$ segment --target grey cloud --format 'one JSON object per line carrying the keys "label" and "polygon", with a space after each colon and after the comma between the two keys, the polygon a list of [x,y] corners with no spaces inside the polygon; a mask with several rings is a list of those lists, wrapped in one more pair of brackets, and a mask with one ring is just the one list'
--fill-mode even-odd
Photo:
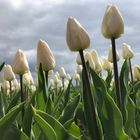
{"label": "grey cloud", "polygon": [[[30,64],[31,69],[33,72],[36,62],[36,48],[38,40],[41,38],[47,41],[54,54],[56,58],[57,65],[56,70],[59,70],[60,66],[64,66],[68,72],[73,73],[76,66],[75,60],[76,54],[69,51],[67,46],[65,37],[66,31],[66,24],[68,16],[73,16],[79,20],[80,22],[86,29],[89,32],[91,40],[91,48],[96,49],[100,56],[104,57],[107,56],[108,50],[108,46],[110,45],[110,41],[105,39],[104,38],[101,33],[101,24],[102,20],[106,7],[107,3],[116,3],[123,15],[125,22],[126,27],[125,34],[121,38],[117,40],[117,48],[121,51],[121,45],[124,41],[130,44],[135,52],[140,52],[139,42],[140,38],[139,36],[140,34],[140,21],[139,14],[140,10],[139,6],[140,2],[136,0],[132,1],[128,0],[121,1],[121,0],[116,1],[114,0],[102,0],[98,1],[94,0],[81,0],[77,1],[73,0],[62,1],[61,3],[51,3],[51,0],[47,5],[47,2],[43,0],[42,1],[36,0],[34,4],[28,1],[27,1],[18,9],[16,9],[10,5],[8,1],[1,0],[0,3],[0,60],[7,60],[8,63],[12,63],[12,59],[15,53],[18,48],[25,50]],[[138,63],[139,55],[137,55],[133,63]]]}

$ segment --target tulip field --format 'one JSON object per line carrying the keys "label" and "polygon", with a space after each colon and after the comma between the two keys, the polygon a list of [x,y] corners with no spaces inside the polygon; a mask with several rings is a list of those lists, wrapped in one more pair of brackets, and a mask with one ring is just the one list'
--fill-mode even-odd
{"label": "tulip field", "polygon": [[[72,52],[69,53],[79,52],[75,62],[77,65],[74,75],[70,75],[63,66],[58,72],[54,69],[57,66],[54,55],[46,41],[40,39],[37,45],[37,60],[35,68],[37,79],[32,77],[26,56],[23,50],[19,49],[16,53],[14,58],[12,58],[13,62],[11,65],[4,62],[0,65],[0,71],[1,75],[0,84],[0,140],[140,140],[140,68],[138,64],[132,65],[131,63],[131,59],[135,59],[134,56],[135,55],[130,45],[126,43],[122,43],[122,58],[120,56],[117,51],[117,46],[116,39],[119,39],[124,32],[124,23],[121,14],[115,5],[108,6],[103,19],[102,26],[102,34],[111,44],[109,50],[108,56],[106,59],[102,60],[95,49],[85,50],[90,47],[90,38],[88,33],[80,23],[74,17],[69,17],[67,22],[66,37],[67,45]],[[123,63],[118,70],[118,60],[123,59]]]}

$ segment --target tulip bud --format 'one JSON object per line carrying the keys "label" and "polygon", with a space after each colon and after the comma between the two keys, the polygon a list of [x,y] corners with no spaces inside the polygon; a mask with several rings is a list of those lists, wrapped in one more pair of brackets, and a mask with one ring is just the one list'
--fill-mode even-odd
{"label": "tulip bud", "polygon": [[88,51],[85,55],[85,59],[88,63],[89,61],[89,66],[94,70],[95,69],[95,65],[91,55]]}
{"label": "tulip bud", "polygon": [[135,65],[134,68],[134,79],[136,80],[140,80],[140,67],[137,65]]}
{"label": "tulip bud", "polygon": [[59,80],[60,78],[60,76],[58,72],[55,73],[55,74],[58,78]]}
{"label": "tulip bud", "polygon": [[5,90],[11,89],[10,88],[9,82],[5,80],[2,84],[2,88]]}
{"label": "tulip bud", "polygon": [[77,73],[80,74],[81,74],[83,69],[82,65],[77,65]]}
{"label": "tulip bud", "polygon": [[54,73],[53,69],[52,71],[51,69],[48,73],[48,77],[51,77]]}
{"label": "tulip bud", "polygon": [[33,85],[34,83],[34,81],[30,71],[29,72],[23,75],[23,84],[26,86]]}
{"label": "tulip bud", "polygon": [[122,17],[120,12],[118,8],[115,5],[111,4],[113,5],[108,5],[103,19],[102,24],[102,33],[105,38],[110,38],[108,39],[115,38],[119,38],[121,35],[122,34],[124,33],[124,24],[123,17]]}
{"label": "tulip bud", "polygon": [[20,90],[20,85],[17,80],[18,79],[14,79],[12,82],[13,91],[14,90]]}
{"label": "tulip bud", "polygon": [[56,74],[54,77],[54,83],[57,84],[59,83],[59,79]]}
{"label": "tulip bud", "polygon": [[96,49],[95,51],[94,49],[90,51],[90,53],[94,62],[95,66],[95,70],[97,73],[101,72],[102,68],[102,65],[97,52],[96,53]]}
{"label": "tulip bud", "polygon": [[53,79],[50,79],[50,86],[54,87],[55,86],[54,81]]}
{"label": "tulip bud", "polygon": [[104,59],[103,62],[103,69],[109,72],[111,72],[113,68],[112,62],[111,64],[108,60],[109,59]]}
{"label": "tulip bud", "polygon": [[69,75],[68,73],[66,77],[69,82],[71,79],[70,73]]}
{"label": "tulip bud", "polygon": [[67,23],[67,30],[66,37],[67,43],[69,47],[70,50],[72,51],[76,51],[83,50],[89,47],[90,45],[90,40],[89,36],[87,32],[82,26],[75,18],[71,17],[69,17]]}
{"label": "tulip bud", "polygon": [[62,88],[63,84],[62,86],[62,82],[63,81],[59,80],[57,86],[58,88]]}
{"label": "tulip bud", "polygon": [[[108,58],[108,62],[109,60],[112,64],[113,62],[112,50],[112,46],[110,46],[109,51]],[[120,59],[118,51],[116,49],[116,58],[118,62]]]}
{"label": "tulip bud", "polygon": [[29,67],[28,64],[27,59],[24,52],[23,51],[19,49],[16,53],[14,58],[12,68],[14,73],[16,74],[23,75],[23,74],[28,72],[29,71]]}
{"label": "tulip bud", "polygon": [[62,66],[59,73],[59,74],[61,78],[66,78],[66,73],[64,68]]}
{"label": "tulip bud", "polygon": [[131,46],[125,43],[122,44],[123,50],[123,58],[125,59],[129,59],[133,58],[134,54],[134,53],[131,48]]}
{"label": "tulip bud", "polygon": [[40,39],[38,43],[37,52],[37,65],[38,69],[41,63],[42,66],[42,68],[44,71],[48,71],[54,69],[55,65],[55,59],[53,54],[51,50],[46,42]]}
{"label": "tulip bud", "polygon": [[76,81],[80,81],[80,77],[78,73],[75,72],[74,77],[74,78]]}
{"label": "tulip bud", "polygon": [[69,80],[65,80],[64,86],[64,90],[66,90],[69,84]]}
{"label": "tulip bud", "polygon": [[11,81],[15,79],[15,74],[13,73],[11,65],[5,65],[3,69],[4,75],[4,79],[7,81]]}

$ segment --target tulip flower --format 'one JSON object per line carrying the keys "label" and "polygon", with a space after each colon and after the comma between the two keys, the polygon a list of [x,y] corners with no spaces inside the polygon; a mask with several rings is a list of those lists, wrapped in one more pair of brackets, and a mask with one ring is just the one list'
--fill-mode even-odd
{"label": "tulip flower", "polygon": [[102,71],[102,65],[97,52],[96,50],[92,49],[90,52],[91,55],[95,65],[95,70],[98,74],[99,73]]}
{"label": "tulip flower", "polygon": [[10,65],[5,65],[3,69],[4,75],[4,79],[7,81],[11,81],[15,79],[15,74],[13,73],[12,68]]}
{"label": "tulip flower", "polygon": [[134,68],[134,79],[136,80],[140,80],[140,67],[137,65],[135,65]]}
{"label": "tulip flower", "polygon": [[[116,6],[114,5],[109,5],[106,10],[102,23],[102,33],[105,38],[111,39],[112,47],[112,55],[108,55],[113,57],[113,66],[114,70],[115,86],[117,99],[118,107],[119,107],[121,111],[122,109],[122,103],[120,87],[118,72],[117,59],[116,48],[115,39],[119,38],[124,32],[124,24],[123,17],[122,17],[120,12]],[[110,57],[109,60],[111,60]]]}
{"label": "tulip flower", "polygon": [[56,94],[57,94],[57,90],[59,81],[60,81],[57,75],[54,75],[54,79],[55,89]]}
{"label": "tulip flower", "polygon": [[55,74],[58,78],[59,80],[60,78],[59,72],[55,72]]}
{"label": "tulip flower", "polygon": [[20,89],[20,85],[17,80],[18,79],[14,79],[13,81],[12,79],[12,84],[13,90],[19,91]]}
{"label": "tulip flower", "polygon": [[83,69],[82,65],[77,65],[77,73],[80,74],[81,74]]}
{"label": "tulip flower", "polygon": [[123,52],[123,58],[126,59],[130,59],[134,57],[134,53],[131,48],[131,46],[125,43],[122,44]]}
{"label": "tulip flower", "polygon": [[26,86],[33,85],[34,83],[31,73],[27,73],[23,75],[23,85]]}
{"label": "tulip flower", "polygon": [[51,77],[54,73],[53,69],[52,71],[51,69],[48,73],[48,77]]}
{"label": "tulip flower", "polygon": [[69,82],[71,79],[71,78],[70,74],[67,74],[66,78]]}
{"label": "tulip flower", "polygon": [[110,39],[115,38],[119,38],[124,32],[124,23],[123,18],[118,8],[114,5],[108,5],[103,19],[102,24],[102,33],[105,38],[109,38]]}
{"label": "tulip flower", "polygon": [[[26,97],[23,91],[23,75],[29,71],[29,68],[27,60],[25,53],[21,50],[18,50],[15,55],[13,62],[12,68],[15,74],[18,74],[20,77],[20,83],[21,97],[21,102],[25,101],[26,99]],[[22,113],[22,118],[23,120],[24,112],[24,108],[23,106]]]}
{"label": "tulip flower", "polygon": [[75,79],[76,83],[76,87],[78,87],[78,83],[80,80],[80,76],[76,71],[73,78]]}
{"label": "tulip flower", "polygon": [[[85,88],[86,90],[87,88],[87,94],[85,93],[83,93],[83,98],[85,103],[86,101],[88,104],[88,109],[86,106],[84,106],[86,119],[89,124],[88,118],[89,119],[90,117],[91,122],[90,122],[88,130],[89,130],[90,136],[94,139],[95,137],[99,137],[99,133],[97,121],[96,116],[96,114],[94,102],[92,95],[91,85],[90,84],[89,77],[85,61],[83,50],[84,50],[90,47],[90,40],[89,36],[87,32],[78,21],[74,18],[70,17],[67,22],[67,29],[66,38],[68,46],[71,51],[79,51],[79,52],[81,59],[83,67],[83,86],[83,92]],[[90,127],[91,125],[95,125],[96,128],[95,131],[91,131]],[[92,108],[92,112],[90,108]],[[86,85],[86,89],[85,87]]]}
{"label": "tulip flower", "polygon": [[131,46],[125,43],[122,44],[123,51],[123,55],[122,55],[124,59],[129,61],[130,72],[131,80],[132,84],[133,82],[133,76],[132,69],[131,60],[134,56],[134,53],[132,49],[131,50]]}
{"label": "tulip flower", "polygon": [[59,73],[59,74],[62,79],[63,89],[64,87],[64,78],[66,78],[66,73],[64,68],[62,66]]}
{"label": "tulip flower", "polygon": [[113,66],[112,63],[109,62],[108,59],[104,59],[103,62],[103,66],[102,64],[104,71],[105,69],[108,73],[112,71]]}
{"label": "tulip flower", "polygon": [[7,93],[8,96],[8,92],[10,88],[9,82],[5,80],[4,82],[3,80],[1,87],[2,85],[3,90]]}
{"label": "tulip flower", "polygon": [[86,52],[85,56],[85,60],[88,62],[90,67],[94,70],[95,70],[95,65],[91,55],[89,52]]}
{"label": "tulip flower", "polygon": [[49,45],[47,44],[48,43],[40,39],[38,43],[37,52],[37,66],[39,69],[40,65],[45,72],[46,79],[46,83],[48,86],[48,73],[49,71],[54,69],[55,65],[56,65],[54,56],[50,48],[49,49]]}
{"label": "tulip flower", "polygon": [[66,38],[68,46],[71,51],[78,51],[83,50],[89,47],[90,43],[90,39],[88,33],[76,19],[72,17],[69,17],[68,21],[67,22],[67,29]]}
{"label": "tulip flower", "polygon": [[4,79],[9,82],[10,88],[10,94],[11,96],[12,88],[12,80],[16,79],[15,78],[15,75],[13,71],[12,72],[12,68],[11,65],[5,65],[3,69],[4,75]]}
{"label": "tulip flower", "polygon": [[22,50],[19,49],[16,53],[14,58],[12,68],[14,73],[19,75],[23,75],[23,74],[28,72],[29,70],[29,68],[27,60],[25,54]]}

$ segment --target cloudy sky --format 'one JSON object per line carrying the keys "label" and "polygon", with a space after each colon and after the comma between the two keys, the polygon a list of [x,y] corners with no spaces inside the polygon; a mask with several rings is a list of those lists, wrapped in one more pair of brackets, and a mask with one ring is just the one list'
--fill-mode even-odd
{"label": "cloudy sky", "polygon": [[0,62],[5,61],[11,64],[15,53],[16,53],[17,49],[21,49],[25,51],[30,65],[31,71],[34,71],[35,66],[36,62],[36,49],[38,41],[41,38],[47,41],[54,54],[56,58],[57,65],[56,70],[57,70],[62,66],[66,68],[67,72],[73,73],[76,66],[75,59],[77,54],[69,51],[67,46],[65,37],[66,31],[66,23],[69,16],[75,17],[85,28],[89,32],[91,40],[91,50],[92,48],[96,49],[99,54],[102,58],[106,57],[108,53],[108,47],[111,41],[104,38],[101,33],[101,25],[103,16],[107,5],[113,3],[117,5],[121,12],[124,18],[125,24],[125,33],[121,38],[117,40],[117,48],[121,54],[122,50],[121,49],[121,43],[125,42],[131,45],[135,53],[135,56],[133,60],[133,64],[140,64],[140,15],[139,17],[140,9],[140,1],[136,0],[98,0],[36,0],[0,0]]}

